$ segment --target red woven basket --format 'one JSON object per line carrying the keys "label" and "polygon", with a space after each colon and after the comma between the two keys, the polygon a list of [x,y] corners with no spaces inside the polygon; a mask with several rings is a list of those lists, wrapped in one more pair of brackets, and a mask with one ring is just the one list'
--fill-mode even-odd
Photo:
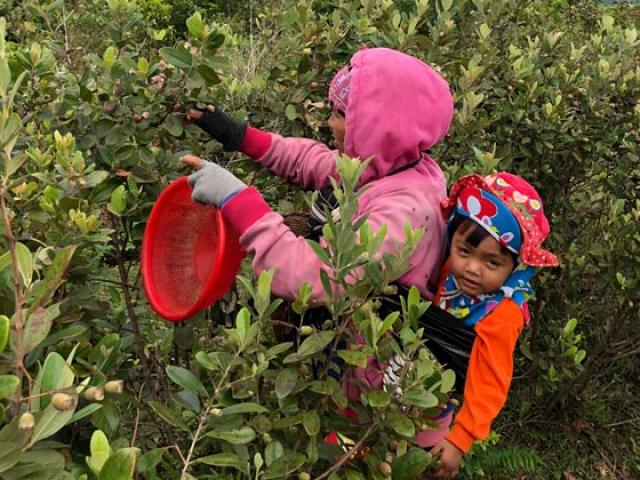
{"label": "red woven basket", "polygon": [[185,176],[169,185],[160,195],[151,212],[144,233],[141,264],[144,289],[152,308],[164,319],[175,322],[182,321],[218,300],[232,285],[245,253],[239,243],[237,233],[225,222],[219,209],[194,202],[191,198],[191,189]]}

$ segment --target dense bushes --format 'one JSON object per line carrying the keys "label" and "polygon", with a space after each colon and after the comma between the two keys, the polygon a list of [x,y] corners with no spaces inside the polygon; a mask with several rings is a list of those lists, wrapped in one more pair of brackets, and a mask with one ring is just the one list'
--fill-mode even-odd
{"label": "dense bushes", "polygon": [[[179,175],[176,158],[185,149],[213,156],[261,188],[281,211],[304,208],[304,196],[234,155],[225,154],[175,117],[176,104],[211,101],[264,128],[327,140],[325,99],[328,80],[359,46],[388,46],[410,52],[437,66],[451,83],[458,111],[449,138],[433,152],[450,180],[470,171],[512,170],[530,179],[541,192],[554,229],[549,248],[561,255],[561,267],[539,278],[532,326],[521,343],[520,370],[509,415],[517,422],[574,409],[581,394],[606,400],[615,389],[634,391],[625,379],[637,374],[640,192],[638,34],[625,7],[606,12],[592,2],[557,2],[502,0],[388,2],[380,0],[260,3],[229,13],[232,4],[178,2],[113,0],[108,2],[22,2],[5,11],[9,41],[0,51],[2,179],[2,249],[0,253],[0,315],[0,342],[7,331],[8,345],[0,357],[0,478],[72,478],[130,478],[134,467],[143,478],[226,478],[249,469],[252,477],[280,478],[295,470],[322,473],[344,452],[324,446],[321,438],[337,424],[354,440],[366,436],[371,449],[363,458],[345,462],[339,478],[381,477],[380,464],[390,452],[394,478],[413,478],[410,468],[424,469],[431,459],[406,443],[416,425],[396,419],[394,409],[408,405],[374,393],[349,405],[378,424],[385,415],[387,427],[349,432],[326,399],[344,407],[341,391],[326,378],[309,373],[323,355],[314,355],[336,339],[328,331],[316,332],[301,345],[277,345],[268,325],[275,305],[268,295],[269,277],[243,281],[221,304],[183,326],[168,326],[152,314],[140,289],[138,252],[149,207],[164,186]],[[411,380],[429,387],[416,392],[407,404],[434,407],[447,389],[449,377],[413,340],[413,320],[422,305],[415,297],[397,319],[378,319],[370,302],[391,278],[372,276],[376,280],[355,292],[353,303],[333,301],[333,321],[353,316],[368,338],[368,346],[350,351],[347,361],[358,365],[390,323],[403,335],[399,344],[383,341],[376,353],[385,358],[396,347],[419,356],[428,375]],[[541,468],[536,454],[516,452],[509,463],[532,473]],[[168,7],[202,12],[164,32],[180,16]],[[488,461],[466,468],[471,476],[501,463]],[[369,245],[353,246],[353,260],[376,245],[372,238]],[[347,224],[334,226],[346,236],[354,234]],[[297,309],[305,309],[303,291]],[[92,437],[90,452],[82,445]]]}

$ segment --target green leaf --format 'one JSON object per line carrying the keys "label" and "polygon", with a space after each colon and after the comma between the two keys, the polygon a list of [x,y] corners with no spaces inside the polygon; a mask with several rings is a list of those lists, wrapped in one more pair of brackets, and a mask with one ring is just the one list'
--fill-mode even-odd
{"label": "green leaf", "polygon": [[6,269],[12,265],[12,261],[10,253],[8,251],[1,255],[0,256],[0,272],[4,271]]}
{"label": "green leaf", "polygon": [[300,346],[297,352],[298,356],[305,357],[312,355],[321,351],[335,338],[336,332],[334,331],[323,331],[314,334],[305,339],[303,343]]}
{"label": "green leaf", "polygon": [[39,448],[24,452],[18,455],[19,459],[18,463],[10,470],[4,472],[2,476],[3,480],[60,480],[60,476],[65,466],[65,457],[59,452],[52,449]]}
{"label": "green leaf", "polygon": [[271,480],[287,478],[294,472],[300,468],[306,461],[306,456],[297,452],[289,452],[285,455],[283,455],[274,461],[267,469],[263,477],[263,480]]}
{"label": "green leaf", "polygon": [[99,476],[101,471],[109,457],[108,454],[101,453],[97,453],[89,457],[85,457],[86,464],[87,464],[93,473],[97,476]]}
{"label": "green leaf", "polygon": [[55,257],[50,266],[48,266],[44,279],[37,283],[32,292],[28,301],[30,305],[28,312],[29,314],[39,307],[44,305],[49,302],[52,296],[62,283],[68,266],[78,246],[73,245],[61,249],[56,253]]}
{"label": "green leaf", "polygon": [[29,157],[23,154],[21,155],[11,155],[9,159],[7,160],[6,165],[6,173],[7,177],[12,175],[27,161]]}
{"label": "green leaf", "polygon": [[112,451],[108,440],[105,434],[100,430],[96,430],[92,435],[90,441],[90,451],[92,455],[99,454],[101,453],[106,455],[107,457],[111,455]]}
{"label": "green leaf", "polygon": [[318,412],[315,410],[311,410],[305,412],[303,416],[303,425],[308,435],[311,436],[317,435],[320,431],[321,421]]}
{"label": "green leaf", "polygon": [[427,391],[422,387],[416,387],[406,390],[402,396],[402,401],[422,408],[431,408],[436,407],[439,403],[438,398],[432,393]]}
{"label": "green leaf", "polygon": [[202,463],[213,466],[222,467],[231,467],[236,469],[242,472],[247,472],[247,464],[240,459],[236,454],[230,453],[219,453],[199,458],[195,460],[194,463]]}
{"label": "green leaf", "polygon": [[294,105],[290,104],[289,103],[285,109],[285,115],[287,119],[291,121],[295,120],[298,116],[298,114]]}
{"label": "green leaf", "polygon": [[24,328],[23,346],[25,353],[28,353],[41,343],[48,335],[52,326],[53,320],[49,312],[45,309],[40,307],[27,317]]}
{"label": "green leaf", "polygon": [[247,413],[267,413],[270,411],[261,405],[254,403],[249,402],[245,403],[242,403],[230,406],[225,408],[221,410],[221,415],[231,415]]}
{"label": "green leaf", "polygon": [[166,369],[167,374],[172,381],[183,388],[190,391],[202,394],[204,396],[209,396],[205,388],[198,378],[190,371],[181,367],[173,366],[168,366]]}
{"label": "green leaf", "polygon": [[200,351],[194,356],[199,365],[208,370],[214,371],[220,368],[219,364],[214,363],[206,352]]}
{"label": "green leaf", "polygon": [[413,423],[410,419],[405,416],[401,415],[397,413],[390,413],[387,418],[387,424],[395,431],[399,434],[412,439],[415,435],[415,427]]}
{"label": "green leaf", "polygon": [[176,48],[168,47],[164,47],[159,50],[159,53],[162,58],[169,63],[179,68],[186,69],[191,67],[193,62],[193,58],[190,52],[185,49],[180,47]]}
{"label": "green leaf", "polygon": [[138,473],[147,474],[142,476],[142,478],[148,478],[150,475],[155,473],[155,468],[160,462],[165,453],[169,450],[166,447],[152,449],[141,456],[137,463],[137,469]]}
{"label": "green leaf", "polygon": [[0,399],[11,397],[15,394],[17,388],[20,382],[17,376],[13,375],[0,375]]}
{"label": "green leaf", "polygon": [[293,342],[284,342],[271,347],[266,353],[266,357],[268,360],[275,357],[284,352],[288,350],[293,346]]}
{"label": "green leaf", "polygon": [[[57,432],[65,426],[74,413],[75,407],[67,411],[59,411],[54,408],[53,404],[49,404],[44,410],[41,416],[37,419],[33,435],[30,441],[30,445],[34,445],[38,441],[49,437]],[[73,403],[77,405],[77,401]]]}
{"label": "green leaf", "polygon": [[221,80],[217,73],[216,73],[214,69],[207,65],[202,65],[202,64],[197,67],[197,71],[204,80],[208,87],[209,86],[220,84]]}
{"label": "green leaf", "polygon": [[423,449],[417,448],[411,448],[406,454],[396,458],[392,464],[392,480],[402,480],[420,478],[421,475],[431,463],[432,459],[432,455]]}
{"label": "green leaf", "polygon": [[21,445],[16,442],[0,442],[0,473],[4,472],[8,470],[16,464],[20,460],[21,456]]}
{"label": "green leaf", "polygon": [[233,444],[245,444],[253,441],[256,437],[256,433],[251,427],[243,426],[238,429],[230,430],[224,429],[220,429],[207,432],[206,436],[223,440]]}
{"label": "green leaf", "polygon": [[369,403],[372,407],[383,408],[390,404],[391,399],[391,395],[387,392],[383,390],[370,390],[367,394],[367,399]]}
{"label": "green leaf", "polygon": [[209,33],[206,43],[206,48],[208,49],[208,53],[213,53],[224,43],[225,37],[224,35],[216,31]]}
{"label": "green leaf", "polygon": [[113,46],[109,46],[105,51],[103,55],[103,59],[105,66],[107,69],[111,69],[115,61],[115,50]]}
{"label": "green leaf", "polygon": [[296,385],[298,380],[298,370],[295,368],[286,368],[281,370],[276,378],[275,385],[275,390],[276,394],[279,399],[283,399],[292,392]]}
{"label": "green leaf", "polygon": [[97,411],[103,408],[103,405],[99,403],[94,403],[87,405],[79,410],[78,409],[67,423],[67,425],[73,424],[78,421],[91,415]]}
{"label": "green leaf", "polygon": [[190,17],[186,20],[186,24],[191,35],[192,36],[198,39],[204,39],[205,35],[205,26],[202,20],[201,13],[197,12]]}
{"label": "green leaf", "polygon": [[346,363],[364,368],[367,366],[367,362],[369,355],[367,352],[351,350],[338,350],[337,354],[340,358],[344,359]]}
{"label": "green leaf", "polygon": [[75,375],[68,363],[61,355],[56,352],[51,352],[46,358],[44,363],[39,373],[32,392],[34,396],[31,401],[31,410],[38,411],[44,408],[49,404],[50,396],[39,397],[40,392],[47,392],[72,387]]}
{"label": "green leaf", "polygon": [[40,356],[43,349],[47,347],[58,343],[63,340],[69,340],[78,337],[87,332],[88,328],[85,324],[78,323],[57,331],[55,333],[50,335],[42,342],[30,353],[25,362],[25,366],[31,366]]}
{"label": "green leaf", "polygon": [[9,87],[11,83],[11,71],[7,60],[4,56],[0,58],[0,95],[4,96],[6,94]]}
{"label": "green leaf", "polygon": [[440,390],[442,393],[446,393],[452,390],[455,384],[455,380],[456,380],[454,371],[449,369],[450,370],[445,370],[442,374]]}
{"label": "green leaf", "polygon": [[[344,472],[345,474],[346,480],[366,480],[366,477],[360,472],[356,470],[352,469],[348,469]],[[373,476],[374,479],[378,478],[377,476]]]}
{"label": "green leaf", "polygon": [[140,450],[134,447],[130,447],[128,448],[121,448],[111,455],[104,465],[98,478],[100,480],[132,480],[135,472],[135,466]]}
{"label": "green leaf", "polygon": [[[321,261],[326,265],[330,265],[330,260],[327,251],[318,243],[312,240],[308,240],[307,242],[314,251]],[[324,290],[327,290],[326,285]]]}
{"label": "green leaf", "polygon": [[5,350],[9,337],[10,329],[10,319],[5,315],[0,315],[0,354]]}
{"label": "green leaf", "polygon": [[249,331],[251,323],[250,315],[250,311],[245,307],[243,307],[236,316],[236,330],[239,340],[242,346],[246,341],[247,335]]}
{"label": "green leaf", "polygon": [[299,17],[299,12],[295,9],[288,9],[284,14],[282,18],[282,22],[284,26],[290,26],[294,24],[298,19]]}
{"label": "green leaf", "polygon": [[123,213],[126,207],[126,193],[124,185],[120,185],[113,191],[111,195],[111,199],[107,207],[111,212],[119,216]]}
{"label": "green leaf", "polygon": [[278,441],[273,441],[268,443],[265,449],[265,460],[268,466],[284,455],[284,450],[281,443]]}
{"label": "green leaf", "polygon": [[174,115],[168,115],[165,120],[163,124],[163,128],[171,135],[175,137],[178,137],[182,135],[184,131],[184,128],[180,120]]}
{"label": "green leaf", "polygon": [[181,429],[187,432],[191,432],[189,428],[181,417],[171,409],[160,402],[150,401],[149,406],[164,420],[171,425]]}
{"label": "green leaf", "polygon": [[[0,144],[3,148],[6,155],[11,155],[19,135],[22,128],[22,122],[19,116],[14,113],[10,113],[8,120],[4,125],[4,129],[0,131]],[[27,72],[23,72],[20,77],[22,77]]]}
{"label": "green leaf", "polygon": [[378,338],[379,338],[388,331],[390,330],[398,318],[400,314],[400,312],[396,311],[388,315],[382,323],[382,325],[378,333]]}
{"label": "green leaf", "polygon": [[33,257],[30,250],[23,244],[17,241],[16,246],[16,256],[18,265],[18,269],[22,278],[24,284],[27,288],[31,284],[33,272]]}

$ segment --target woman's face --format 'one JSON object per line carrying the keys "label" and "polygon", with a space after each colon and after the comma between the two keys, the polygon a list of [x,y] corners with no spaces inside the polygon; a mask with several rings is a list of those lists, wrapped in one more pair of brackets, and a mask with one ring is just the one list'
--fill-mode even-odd
{"label": "woman's face", "polygon": [[335,147],[342,153],[344,152],[345,125],[345,120],[344,116],[340,113],[333,110],[330,117],[329,116],[328,124],[331,129],[333,134]]}

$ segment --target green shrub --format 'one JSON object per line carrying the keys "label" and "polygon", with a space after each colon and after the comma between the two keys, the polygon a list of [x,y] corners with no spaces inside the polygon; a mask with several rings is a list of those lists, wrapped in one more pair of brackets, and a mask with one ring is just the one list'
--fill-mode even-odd
{"label": "green shrub", "polygon": [[[583,389],[606,394],[611,371],[618,380],[637,372],[639,247],[640,198],[638,34],[627,6],[603,9],[594,2],[570,2],[566,9],[541,1],[500,0],[391,2],[386,0],[257,3],[249,11],[213,2],[196,6],[199,16],[176,12],[188,3],[113,0],[109,2],[18,2],[8,12],[10,39],[0,55],[0,88],[5,116],[1,120],[3,224],[0,257],[0,315],[0,341],[9,322],[8,347],[1,355],[0,442],[12,443],[0,451],[0,477],[25,478],[37,471],[60,471],[60,478],[94,478],[105,455],[128,466],[120,478],[131,478],[132,463],[143,478],[210,478],[213,464],[221,467],[218,477],[247,469],[281,476],[286,470],[325,471],[336,452],[326,452],[321,437],[338,422],[327,399],[341,405],[340,390],[323,378],[311,378],[311,357],[322,364],[322,354],[284,359],[301,345],[274,354],[276,343],[268,326],[274,300],[268,296],[269,276],[243,281],[216,306],[182,326],[167,325],[150,311],[140,287],[139,250],[147,214],[162,188],[180,174],[176,159],[183,150],[213,157],[259,187],[273,204],[285,209],[305,207],[305,196],[206,139],[193,127],[184,127],[174,113],[178,104],[211,102],[263,128],[328,140],[326,94],[329,79],[360,46],[387,46],[407,51],[433,64],[450,81],[458,110],[449,137],[432,152],[451,181],[466,173],[506,169],[525,176],[540,190],[553,227],[548,247],[560,255],[561,267],[538,276],[532,326],[526,330],[517,367],[525,381],[513,383],[511,415],[526,417],[566,411]],[[367,353],[386,358],[390,349],[401,348],[430,365],[436,382],[442,371],[415,342],[378,341],[371,332],[385,320],[359,309],[391,280],[383,277],[348,302],[334,296],[330,306],[337,323],[352,314],[371,341],[347,355],[356,364]],[[376,427],[367,436],[369,452],[362,460],[344,462],[340,475],[355,479],[364,472],[378,478],[380,460],[392,452],[394,477],[431,462],[424,453],[396,440],[397,430]],[[29,409],[36,427],[45,413],[59,427],[46,432],[47,440],[72,441],[70,457],[60,454],[60,444],[44,442],[36,469],[22,476],[6,473],[32,463],[44,437],[14,438],[19,419]],[[55,392],[74,397],[76,413],[55,413],[48,403]],[[296,388],[285,395],[274,393],[263,385],[295,372]],[[352,402],[377,425],[389,406],[378,409],[367,395],[363,404]],[[514,450],[504,453],[522,467],[531,466],[535,453]],[[411,339],[411,314],[407,311],[390,324]],[[124,394],[100,393],[114,379],[124,379]],[[266,431],[260,415],[277,418],[284,428]],[[368,429],[340,425],[348,438],[361,438]],[[219,417],[217,409],[234,408],[240,401],[245,411]],[[54,369],[68,373],[41,385]],[[28,343],[18,339],[19,324],[29,332]],[[329,338],[329,329],[315,332],[314,341]],[[347,222],[333,228],[354,235]],[[83,450],[94,434],[97,446]],[[10,90],[22,78],[12,102]],[[422,304],[412,296],[413,311]],[[304,309],[303,291],[297,308]]]}

